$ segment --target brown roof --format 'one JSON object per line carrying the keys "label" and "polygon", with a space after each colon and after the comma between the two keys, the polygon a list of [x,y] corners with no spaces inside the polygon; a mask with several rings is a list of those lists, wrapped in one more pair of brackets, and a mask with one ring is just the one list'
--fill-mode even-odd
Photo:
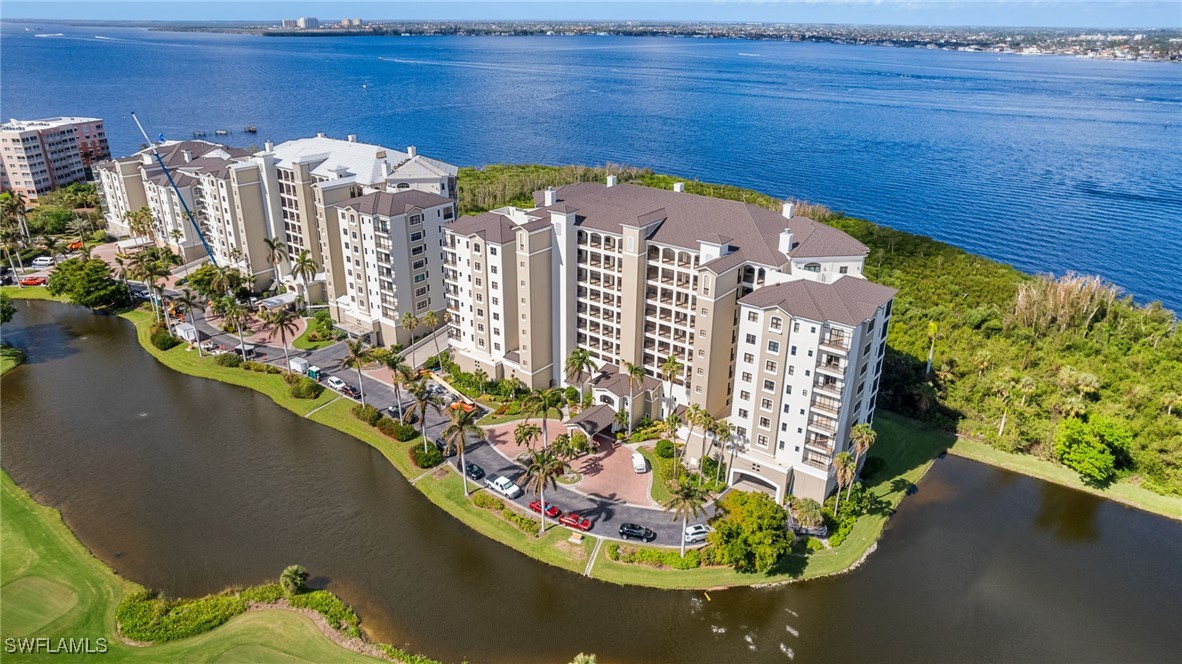
{"label": "brown roof", "polygon": [[593,389],[604,389],[617,396],[629,396],[630,392],[640,393],[647,391],[654,391],[660,388],[661,382],[655,378],[645,375],[641,385],[629,388],[628,378],[616,364],[604,364],[599,373],[591,379],[590,383]]}
{"label": "brown roof", "polygon": [[[787,227],[794,233],[794,247],[789,254],[804,257],[835,256],[860,256],[867,253],[866,247],[842,232],[804,217],[787,220],[778,212],[736,201],[629,184],[618,184],[612,187],[597,183],[578,183],[557,188],[555,205],[544,209],[556,209],[560,204],[577,207],[576,221],[581,227],[619,234],[624,226],[637,226],[660,222],[648,239],[663,244],[697,250],[700,240],[717,243],[722,240],[743,250],[745,260],[766,266],[780,266],[787,260],[779,250],[779,235]],[[545,192],[534,192],[535,203],[541,205]],[[729,237],[719,235],[719,229],[724,229]]]}
{"label": "brown roof", "polygon": [[414,209],[423,209],[451,203],[450,199],[433,193],[410,189],[394,192],[380,191],[367,194],[337,203],[335,207],[344,208],[350,208],[361,214],[391,217],[405,214]]}
{"label": "brown roof", "polygon": [[569,426],[572,425],[577,426],[591,436],[596,434],[611,426],[615,419],[615,412],[609,405],[599,404],[585,409],[565,423]]}
{"label": "brown roof", "polygon": [[761,288],[742,298],[739,303],[763,309],[776,307],[795,317],[800,317],[820,322],[829,321],[849,325],[857,325],[874,316],[878,308],[890,301],[898,290],[866,280],[849,276],[845,276],[830,284],[803,279]]}
{"label": "brown roof", "polygon": [[492,212],[486,212],[478,215],[462,217],[444,228],[457,235],[464,236],[470,236],[475,235],[495,244],[504,244],[511,241],[515,238],[515,224],[506,216]]}

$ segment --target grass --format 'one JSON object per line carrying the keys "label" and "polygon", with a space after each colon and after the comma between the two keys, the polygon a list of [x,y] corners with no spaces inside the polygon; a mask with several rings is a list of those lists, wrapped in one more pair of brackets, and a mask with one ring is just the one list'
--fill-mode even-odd
{"label": "grass", "polygon": [[21,350],[12,346],[0,344],[0,377],[24,362],[25,356]]}
{"label": "grass", "polygon": [[317,341],[312,341],[307,338],[312,329],[311,319],[306,319],[308,324],[303,332],[292,341],[292,347],[304,350],[316,350],[336,344],[337,340],[333,339]]}
{"label": "grass", "polygon": [[636,449],[647,459],[652,474],[651,493],[652,499],[659,505],[665,505],[673,497],[668,487],[668,480],[671,478],[666,477],[664,466],[661,465],[654,449],[646,446],[641,446]]}
{"label": "grass", "polygon": [[15,286],[2,286],[0,291],[14,299],[45,300],[61,302],[67,302],[62,296],[55,296],[49,293],[45,286],[27,286],[23,287]]}
{"label": "grass", "polygon": [[[90,639],[92,647],[102,638],[109,646],[102,660],[114,662],[206,661],[244,661],[261,662],[318,661],[350,662],[375,661],[341,648],[323,636],[308,616],[281,610],[263,610],[240,615],[224,625],[200,636],[150,647],[131,647],[118,639],[115,628],[115,609],[124,595],[140,587],[121,578],[100,561],[93,557],[67,528],[56,510],[39,505],[5,473],[0,474],[0,510],[5,515],[0,525],[4,552],[0,562],[0,586],[5,600],[0,606],[0,633],[4,638],[49,637],[55,645],[58,638]],[[5,660],[48,659],[48,655],[7,656]]]}
{"label": "grass", "polygon": [[870,454],[884,459],[885,464],[868,488],[887,503],[890,509],[862,516],[841,546],[804,556],[786,556],[779,566],[768,574],[741,574],[730,568],[714,567],[685,570],[660,570],[644,566],[611,561],[602,551],[591,576],[612,583],[663,588],[704,588],[747,585],[803,580],[842,572],[858,561],[873,543],[878,540],[890,514],[905,496],[908,488],[925,474],[936,455],[952,443],[952,437],[943,432],[927,428],[915,421],[880,410],[875,419],[878,441]]}
{"label": "grass", "polygon": [[1103,489],[1084,484],[1076,472],[1058,464],[1027,454],[1016,454],[1004,451],[982,442],[960,436],[948,451],[952,454],[1002,468],[1112,500],[1140,509],[1178,520],[1182,520],[1182,497],[1160,494],[1126,481],[1116,482]]}
{"label": "grass", "polygon": [[482,426],[491,426],[504,423],[526,419],[529,415],[522,413],[512,415],[508,414],[502,415],[495,415],[495,407],[490,409],[490,414],[480,419],[477,423]]}

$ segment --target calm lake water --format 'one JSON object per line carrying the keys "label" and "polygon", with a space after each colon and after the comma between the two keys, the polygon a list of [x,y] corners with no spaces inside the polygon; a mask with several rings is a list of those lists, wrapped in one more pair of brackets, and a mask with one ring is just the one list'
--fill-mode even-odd
{"label": "calm lake water", "polygon": [[174,373],[140,350],[130,323],[51,302],[20,303],[16,321],[4,329],[5,340],[27,349],[28,363],[2,379],[3,468],[40,501],[58,508],[82,541],[123,576],[176,595],[193,595],[274,578],[283,566],[297,561],[314,572],[314,582],[336,592],[358,609],[370,634],[452,662],[564,662],[581,650],[611,662],[830,662],[899,661],[1162,662],[1176,659],[1182,631],[1182,524],[966,460],[940,459],[893,519],[877,551],[861,568],[847,575],[788,586],[700,593],[621,588],[549,568],[474,533],[419,495],[380,454],[356,440],[283,410],[253,391]]}
{"label": "calm lake water", "polygon": [[[142,143],[127,112],[137,110],[152,135],[187,139],[193,130],[232,129],[231,142],[243,145],[324,133],[399,147],[415,143],[423,153],[465,166],[495,163],[627,163],[698,179],[751,187],[773,195],[805,198],[888,225],[932,236],[1033,272],[1100,273],[1143,300],[1161,299],[1174,310],[1182,309],[1182,291],[1175,278],[1182,261],[1182,71],[1178,65],[816,44],[687,39],[594,37],[468,38],[457,37],[279,38],[54,25],[34,26],[61,38],[35,38],[25,24],[0,24],[0,115],[5,118],[79,114],[105,117],[114,153],[127,155]],[[240,133],[248,123],[259,126],[257,137]]]}

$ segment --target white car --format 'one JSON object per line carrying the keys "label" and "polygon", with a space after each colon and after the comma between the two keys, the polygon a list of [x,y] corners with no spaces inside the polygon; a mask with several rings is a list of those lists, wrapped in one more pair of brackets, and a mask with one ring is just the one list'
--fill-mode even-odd
{"label": "white car", "polygon": [[647,461],[643,454],[639,452],[634,452],[631,457],[632,465],[635,473],[642,474],[648,470]]}
{"label": "white car", "polygon": [[44,268],[56,265],[56,261],[52,257],[42,256],[34,259],[31,264],[33,268]]}
{"label": "white car", "polygon": [[326,384],[331,388],[337,391],[341,391],[345,389],[347,384],[342,380],[335,376],[329,376],[326,380]]}
{"label": "white car", "polygon": [[488,488],[511,499],[515,499],[523,494],[523,490],[515,483],[507,477],[495,475],[491,475],[486,478],[485,483]]}
{"label": "white car", "polygon": [[685,527],[684,536],[684,543],[695,543],[705,541],[708,534],[713,530],[709,526],[702,524],[696,524]]}

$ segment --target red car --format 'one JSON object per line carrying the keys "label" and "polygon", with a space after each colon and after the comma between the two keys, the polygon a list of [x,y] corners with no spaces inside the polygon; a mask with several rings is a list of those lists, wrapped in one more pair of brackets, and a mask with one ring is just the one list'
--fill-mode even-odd
{"label": "red car", "polygon": [[[558,508],[551,504],[546,504],[545,511],[545,516],[552,518],[559,518],[563,513]],[[540,514],[542,513],[542,504],[539,499],[528,504],[529,509]]]}
{"label": "red car", "polygon": [[589,531],[592,526],[592,522],[588,519],[582,517],[572,512],[564,515],[559,519],[559,523],[565,526],[582,531]]}
{"label": "red car", "polygon": [[43,276],[28,276],[20,279],[19,282],[21,286],[40,286],[47,283],[47,278]]}

